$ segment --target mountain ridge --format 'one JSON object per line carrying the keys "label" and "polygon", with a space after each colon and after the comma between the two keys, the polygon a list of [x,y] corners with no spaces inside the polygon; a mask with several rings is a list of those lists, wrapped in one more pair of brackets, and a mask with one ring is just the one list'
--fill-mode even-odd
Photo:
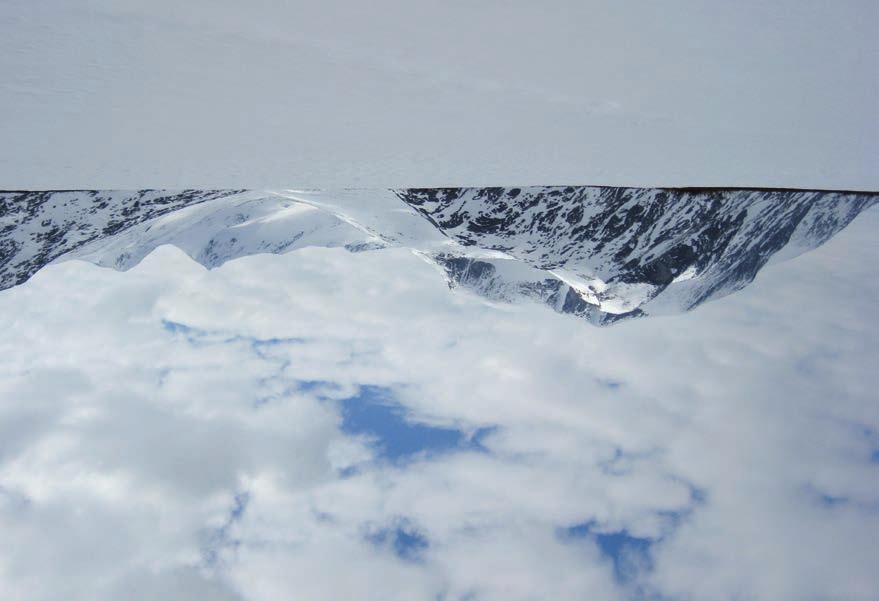
{"label": "mountain ridge", "polygon": [[599,326],[648,315],[682,312],[745,287],[769,261],[786,259],[821,245],[879,200],[878,193],[777,188],[642,188],[583,186],[533,186],[527,187],[369,189],[257,191],[235,190],[42,191],[0,192],[0,290],[21,283],[49,262],[78,258],[118,269],[129,269],[159,244],[175,244],[208,269],[240,256],[261,252],[284,253],[308,246],[340,247],[356,253],[402,245],[441,268],[451,288],[464,288],[492,301],[543,303],[555,311],[574,315]]}

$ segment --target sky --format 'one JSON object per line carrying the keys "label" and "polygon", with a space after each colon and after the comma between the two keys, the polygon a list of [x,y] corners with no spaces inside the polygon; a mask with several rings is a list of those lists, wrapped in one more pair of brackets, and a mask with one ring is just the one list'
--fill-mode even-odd
{"label": "sky", "polygon": [[366,4],[346,0],[306,1],[160,0],[4,0],[0,10],[0,186],[7,189],[120,189],[200,187],[299,188],[580,184],[644,186],[673,185],[770,186],[874,190],[879,188],[879,119],[879,41],[874,33],[879,7],[873,0],[744,0],[735,2],[558,0],[550,3],[485,1],[380,0]]}
{"label": "sky", "polygon": [[0,597],[38,599],[434,599],[872,599],[879,586],[875,569],[879,516],[879,423],[876,319],[879,210],[873,207],[823,247],[764,269],[750,287],[685,314],[648,318],[600,329],[535,304],[493,305],[460,289],[451,292],[429,265],[401,247],[352,254],[338,248],[305,248],[283,255],[251,255],[208,271],[174,246],[161,246],[126,273],[75,260],[47,266],[26,283],[0,293],[0,512]]}

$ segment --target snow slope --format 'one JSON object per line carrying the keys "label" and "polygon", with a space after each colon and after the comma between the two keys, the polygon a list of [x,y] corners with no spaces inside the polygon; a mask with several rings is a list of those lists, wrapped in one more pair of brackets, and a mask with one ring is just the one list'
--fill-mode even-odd
{"label": "snow slope", "polygon": [[205,267],[213,268],[235,258],[258,253],[284,253],[311,246],[347,249],[352,252],[404,247],[436,266],[451,288],[461,287],[494,302],[539,302],[556,311],[571,314],[598,325],[646,315],[682,312],[745,287],[768,261],[789,258],[823,244],[878,199],[875,193],[745,189],[660,189],[546,186],[521,188],[443,188],[318,191],[296,190],[274,191],[0,192],[0,282],[4,288],[24,281],[46,263],[77,258],[122,270],[131,268],[158,246],[173,243]]}
{"label": "snow slope", "polygon": [[4,0],[0,5],[0,185],[6,189],[189,187],[258,188],[305,186],[322,188],[534,184],[739,185],[878,188],[879,39],[875,34],[879,4],[869,0],[796,0],[727,2],[555,0],[550,8],[536,2],[440,2],[429,0],[322,1],[232,0]]}
{"label": "snow slope", "polygon": [[[707,300],[728,294],[750,283],[762,267],[779,251],[787,258],[819,246],[877,200],[877,194],[790,190],[705,189],[654,189],[594,187],[533,187],[529,188],[479,188],[413,189],[399,192],[400,198],[430,220],[440,230],[463,245],[499,251],[548,273],[568,285],[565,312],[590,312],[592,305],[612,315],[687,311]],[[591,307],[581,307],[581,299]]]}

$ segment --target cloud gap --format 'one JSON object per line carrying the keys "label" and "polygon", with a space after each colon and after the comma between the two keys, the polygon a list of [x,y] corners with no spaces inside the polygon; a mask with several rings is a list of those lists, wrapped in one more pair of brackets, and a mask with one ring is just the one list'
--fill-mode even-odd
{"label": "cloud gap", "polygon": [[353,435],[365,435],[371,438],[379,459],[394,462],[403,461],[417,455],[434,455],[458,451],[487,452],[484,440],[496,427],[483,427],[469,434],[463,429],[429,425],[411,421],[407,410],[395,400],[392,390],[381,386],[361,386],[357,395],[340,401],[340,411],[342,415],[342,432]]}

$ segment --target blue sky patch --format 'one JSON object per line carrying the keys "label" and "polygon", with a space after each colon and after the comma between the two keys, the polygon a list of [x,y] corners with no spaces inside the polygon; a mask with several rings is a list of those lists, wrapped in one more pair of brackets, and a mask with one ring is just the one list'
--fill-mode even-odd
{"label": "blue sky patch", "polygon": [[494,428],[480,428],[470,436],[463,430],[447,427],[435,426],[408,421],[406,409],[395,401],[389,389],[376,386],[362,386],[356,396],[345,399],[340,402],[342,418],[342,432],[353,435],[365,435],[372,438],[379,458],[391,461],[396,461],[421,453],[435,454],[456,451],[485,451],[482,441]]}
{"label": "blue sky patch", "polygon": [[626,529],[613,532],[595,532],[596,525],[594,522],[588,522],[563,529],[561,533],[564,538],[575,539],[589,539],[594,541],[603,555],[612,562],[615,580],[623,585],[633,581],[639,572],[651,570],[653,565],[650,553],[651,545],[657,542],[652,539],[631,536]]}
{"label": "blue sky patch", "polygon": [[398,558],[407,561],[417,562],[422,560],[423,554],[429,547],[429,542],[425,536],[406,519],[393,527],[384,528],[370,532],[366,535],[365,539],[376,547],[389,547]]}
{"label": "blue sky patch", "polygon": [[586,540],[594,542],[603,556],[612,563],[614,577],[617,583],[628,588],[632,598],[641,601],[667,601],[667,598],[647,584],[639,577],[652,571],[654,567],[652,552],[655,546],[663,541],[701,506],[708,502],[707,492],[689,483],[684,483],[689,487],[690,497],[689,503],[683,508],[673,511],[660,511],[656,514],[663,519],[660,536],[654,538],[633,536],[626,528],[614,531],[601,531],[598,523],[594,520],[558,529],[560,539],[569,541]]}

